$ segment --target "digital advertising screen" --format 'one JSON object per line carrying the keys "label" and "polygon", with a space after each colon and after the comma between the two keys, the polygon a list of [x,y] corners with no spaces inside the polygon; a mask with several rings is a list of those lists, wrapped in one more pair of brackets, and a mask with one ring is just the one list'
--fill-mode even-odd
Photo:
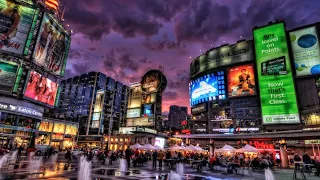
{"label": "digital advertising screen", "polygon": [[263,124],[267,125],[270,124],[289,124],[300,123],[299,113],[297,104],[296,95],[292,74],[292,69],[291,69],[285,29],[283,22],[252,30],[255,44],[255,51],[257,67],[257,71],[260,90],[261,107],[262,111]]}
{"label": "digital advertising screen", "polygon": [[142,100],[141,103],[143,104],[147,104],[154,103],[156,100],[156,94],[155,93],[153,94],[146,94],[142,96]]}
{"label": "digital advertising screen", "polygon": [[39,129],[39,131],[48,132],[52,132],[53,127],[53,123],[48,121],[41,121],[40,124],[38,131]]}
{"label": "digital advertising screen", "polygon": [[152,104],[144,104],[142,107],[142,116],[149,116],[147,117],[152,116],[154,116],[154,112],[155,110],[154,106],[156,105]]}
{"label": "digital advertising screen", "polygon": [[154,146],[157,146],[161,148],[164,148],[165,143],[165,139],[160,137],[156,137],[155,139],[155,143]]}
{"label": "digital advertising screen", "polygon": [[45,13],[43,17],[41,25],[35,46],[35,52],[33,53],[33,57],[34,61],[37,65],[42,66],[45,70],[49,71],[58,76],[63,76],[64,71],[65,67],[65,63],[67,58],[70,44],[70,37],[65,31],[63,27],[47,14]]}
{"label": "digital advertising screen", "polygon": [[25,93],[24,96],[31,99],[36,101],[50,106],[54,106],[57,94],[58,88],[58,84],[55,82],[47,78],[35,71],[31,71],[28,80],[27,85],[25,89]]}
{"label": "digital advertising screen", "polygon": [[141,83],[142,90],[148,94],[157,92],[161,84],[161,76],[160,71],[154,70],[152,70],[148,72],[143,76]]}
{"label": "digital advertising screen", "polygon": [[130,89],[130,95],[128,104],[128,108],[137,108],[139,107],[140,109],[141,105],[142,95],[142,90],[141,85],[136,85],[138,86],[131,86]]}
{"label": "digital advertising screen", "polygon": [[12,91],[15,84],[17,74],[19,67],[19,66],[13,63],[9,62],[0,61],[0,92],[4,92],[9,93]]}
{"label": "digital advertising screen", "polygon": [[231,68],[228,69],[228,97],[232,97],[249,96],[258,94],[256,92],[255,77],[253,64],[250,64],[246,65],[242,65]]}
{"label": "digital advertising screen", "polygon": [[294,61],[295,65],[296,73],[297,76],[301,76],[314,75],[320,74],[320,57],[319,44],[318,39],[317,30],[315,26],[314,26],[302,29],[293,31],[289,33],[290,37],[291,44]]}
{"label": "digital advertising screen", "polygon": [[191,82],[189,86],[189,87],[191,106],[204,102],[206,102],[212,100],[216,100],[217,96],[220,99],[225,99],[225,93],[224,72],[222,71],[214,74],[209,74],[202,77]]}
{"label": "digital advertising screen", "polygon": [[135,108],[133,109],[128,109],[127,112],[127,116],[125,117],[130,118],[140,117],[141,113],[141,109],[139,108]]}
{"label": "digital advertising screen", "polygon": [[58,123],[54,123],[53,133],[54,131],[54,133],[58,133],[63,134],[65,131],[66,124]]}
{"label": "digital advertising screen", "polygon": [[24,5],[19,4],[12,0],[0,0],[0,10],[1,8],[0,15],[0,50],[4,52],[17,54],[22,56],[31,27],[33,23],[34,13],[35,15],[35,9]]}
{"label": "digital advertising screen", "polygon": [[71,125],[66,125],[66,129],[65,134],[73,135],[77,135],[77,130],[79,129],[75,126]]}

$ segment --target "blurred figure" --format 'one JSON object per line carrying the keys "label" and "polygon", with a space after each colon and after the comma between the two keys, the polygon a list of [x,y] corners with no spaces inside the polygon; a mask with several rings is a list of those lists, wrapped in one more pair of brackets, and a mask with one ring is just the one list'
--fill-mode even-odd
{"label": "blurred figure", "polygon": [[70,164],[71,162],[71,157],[72,157],[71,153],[69,149],[67,149],[67,151],[65,155],[66,163],[66,164]]}
{"label": "blurred figure", "polygon": [[127,167],[130,168],[130,159],[132,155],[131,149],[129,148],[127,148],[125,152],[125,157],[127,161]]}
{"label": "blurred figure", "polygon": [[155,150],[152,155],[153,163],[153,168],[156,169],[156,167],[158,155],[157,151]]}
{"label": "blurred figure", "polygon": [[159,166],[160,170],[162,168],[162,164],[164,156],[164,153],[162,151],[161,149],[158,155]]}

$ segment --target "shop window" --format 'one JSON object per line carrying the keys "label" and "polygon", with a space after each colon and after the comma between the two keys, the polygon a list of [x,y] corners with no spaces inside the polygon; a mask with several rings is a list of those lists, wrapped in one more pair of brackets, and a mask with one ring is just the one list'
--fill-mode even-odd
{"label": "shop window", "polygon": [[120,138],[120,142],[123,142],[123,138]]}
{"label": "shop window", "polygon": [[16,115],[6,113],[2,112],[0,112],[0,124],[10,125],[14,126],[12,125],[16,125],[15,124],[17,117]]}
{"label": "shop window", "polygon": [[50,134],[46,134],[44,135],[40,135],[36,137],[35,142],[37,145],[49,145],[50,139]]}
{"label": "shop window", "polygon": [[125,142],[128,142],[128,138],[125,138]]}
{"label": "shop window", "polygon": [[113,138],[111,138],[110,141],[113,142]]}

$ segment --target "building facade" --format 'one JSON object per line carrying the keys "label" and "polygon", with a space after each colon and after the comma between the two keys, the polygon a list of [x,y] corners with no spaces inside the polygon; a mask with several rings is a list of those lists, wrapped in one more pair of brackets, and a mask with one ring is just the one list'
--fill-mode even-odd
{"label": "building facade", "polygon": [[186,120],[188,115],[188,111],[187,107],[180,106],[174,105],[173,105],[169,107],[168,121],[168,125],[170,128],[174,128],[181,129],[181,121]]}
{"label": "building facade", "polygon": [[100,147],[104,142],[103,134],[118,134],[120,125],[124,122],[126,114],[128,94],[128,87],[110,77],[108,77],[104,74],[99,72],[89,72],[89,73],[67,79],[61,82],[61,92],[59,105],[55,110],[55,117],[69,121],[75,122],[79,122],[79,136],[78,141],[80,146],[95,146]]}

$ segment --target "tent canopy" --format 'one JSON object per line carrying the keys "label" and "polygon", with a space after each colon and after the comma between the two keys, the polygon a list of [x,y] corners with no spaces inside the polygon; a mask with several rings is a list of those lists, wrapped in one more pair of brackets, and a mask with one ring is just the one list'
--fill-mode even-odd
{"label": "tent canopy", "polygon": [[164,148],[159,147],[161,146],[155,145],[157,146],[153,146],[158,150],[163,150]]}
{"label": "tent canopy", "polygon": [[241,148],[236,150],[236,152],[241,153],[247,152],[251,152],[258,153],[259,152],[258,149],[250,145],[246,144],[245,146]]}
{"label": "tent canopy", "polygon": [[146,150],[156,150],[156,148],[150,144],[145,144],[145,145],[141,147],[141,149]]}
{"label": "tent canopy", "polygon": [[135,145],[131,145],[130,148],[131,149],[140,149],[142,146],[140,144],[136,143]]}
{"label": "tent canopy", "polygon": [[196,147],[195,145],[195,149],[199,151],[206,151],[204,149],[197,145]]}
{"label": "tent canopy", "polygon": [[186,147],[185,146],[184,150],[191,151],[196,151],[197,150],[195,146],[191,145],[190,145]]}
{"label": "tent canopy", "polygon": [[185,148],[180,146],[179,146],[176,144],[172,146],[166,149],[170,150],[182,150]]}
{"label": "tent canopy", "polygon": [[236,149],[229,145],[225,145],[225,146],[219,149],[216,149],[213,151],[218,152],[235,152],[236,150]]}

